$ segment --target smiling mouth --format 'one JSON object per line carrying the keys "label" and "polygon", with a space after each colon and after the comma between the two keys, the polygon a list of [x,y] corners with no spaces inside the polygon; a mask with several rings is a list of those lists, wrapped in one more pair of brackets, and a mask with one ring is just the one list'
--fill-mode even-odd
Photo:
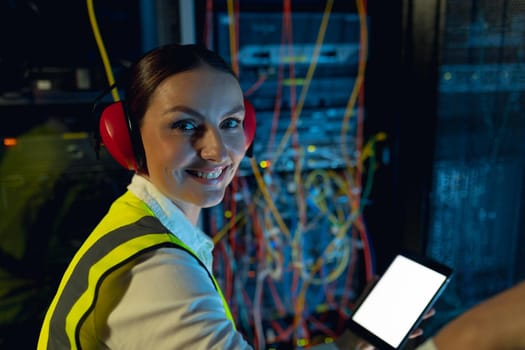
{"label": "smiling mouth", "polygon": [[187,170],[187,172],[196,177],[207,180],[211,180],[218,179],[223,173],[226,168],[219,168],[212,171],[203,171]]}

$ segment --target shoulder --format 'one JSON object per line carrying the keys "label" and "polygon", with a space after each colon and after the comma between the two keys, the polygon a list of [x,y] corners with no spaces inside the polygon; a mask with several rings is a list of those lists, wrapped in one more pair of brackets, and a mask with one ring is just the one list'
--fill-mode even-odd
{"label": "shoulder", "polygon": [[154,217],[153,212],[148,208],[144,202],[134,195],[131,191],[127,191],[114,201],[106,214],[99,223],[93,232],[94,234],[108,232],[120,227],[128,225],[136,222],[142,218],[150,216]]}
{"label": "shoulder", "polygon": [[184,297],[193,297],[196,295],[210,295],[215,298],[219,296],[207,270],[196,258],[185,249],[175,246],[160,248],[142,255],[137,259],[130,270],[130,276],[138,288],[149,293],[167,293],[167,297],[171,298]]}
{"label": "shoulder", "polygon": [[170,248],[161,248],[140,256],[130,269],[126,269],[114,286],[105,284],[102,289],[115,298],[101,308],[97,318],[105,320],[103,329],[99,329],[99,334],[107,334],[106,344],[127,344],[135,346],[141,344],[159,349],[182,348],[190,344],[194,349],[228,348],[228,345],[237,344],[239,348],[250,348],[235,330],[232,323],[226,316],[223,302],[204,268],[186,250]]}

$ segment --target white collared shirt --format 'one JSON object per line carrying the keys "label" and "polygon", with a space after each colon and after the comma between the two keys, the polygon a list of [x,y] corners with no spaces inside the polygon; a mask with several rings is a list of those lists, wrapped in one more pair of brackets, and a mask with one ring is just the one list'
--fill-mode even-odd
{"label": "white collared shirt", "polygon": [[160,192],[152,183],[142,176],[135,174],[127,188],[140,199],[145,202],[162,224],[173,234],[192,250],[205,265],[212,274],[213,257],[212,252],[214,245],[213,240],[207,235],[191,223],[180,209],[169,199]]}

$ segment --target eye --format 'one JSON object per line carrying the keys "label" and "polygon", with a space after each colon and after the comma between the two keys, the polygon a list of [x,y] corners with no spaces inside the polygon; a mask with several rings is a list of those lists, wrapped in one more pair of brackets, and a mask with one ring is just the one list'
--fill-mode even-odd
{"label": "eye", "polygon": [[234,129],[242,125],[242,121],[240,119],[236,118],[226,118],[221,124],[221,128],[226,129]]}
{"label": "eye", "polygon": [[197,127],[196,123],[194,121],[188,120],[178,120],[180,121],[173,122],[171,125],[171,129],[176,129],[185,132],[192,131],[196,129]]}

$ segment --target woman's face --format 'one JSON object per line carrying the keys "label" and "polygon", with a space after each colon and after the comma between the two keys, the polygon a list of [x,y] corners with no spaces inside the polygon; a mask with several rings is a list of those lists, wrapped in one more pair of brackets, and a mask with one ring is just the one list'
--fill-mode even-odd
{"label": "woman's face", "polygon": [[216,70],[207,66],[197,68],[173,75],[162,82],[152,96],[141,126],[141,135],[143,141],[150,181],[165,195],[187,214],[193,210],[216,205],[222,200],[226,188],[232,180],[245,153],[245,139],[243,127],[244,114],[243,95],[237,80],[230,74]]}

